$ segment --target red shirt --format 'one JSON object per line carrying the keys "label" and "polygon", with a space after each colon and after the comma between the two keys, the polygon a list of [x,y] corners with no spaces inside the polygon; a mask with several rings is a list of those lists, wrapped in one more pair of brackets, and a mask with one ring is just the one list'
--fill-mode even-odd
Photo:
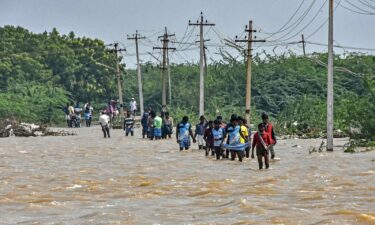
{"label": "red shirt", "polygon": [[[258,134],[260,132],[258,132],[254,134],[253,139],[252,148],[256,147],[255,146],[259,147],[263,147],[263,146]],[[271,137],[267,132],[263,132],[262,136],[261,134],[263,141],[264,139],[264,143],[268,146],[272,144],[273,142]]]}
{"label": "red shirt", "polygon": [[275,141],[272,137],[273,127],[272,123],[268,122],[265,128],[265,132],[268,133],[272,142],[273,145],[275,142]]}

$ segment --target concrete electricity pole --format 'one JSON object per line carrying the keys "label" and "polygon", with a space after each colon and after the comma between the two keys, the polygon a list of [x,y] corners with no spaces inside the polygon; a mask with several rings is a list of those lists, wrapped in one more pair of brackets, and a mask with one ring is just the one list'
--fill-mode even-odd
{"label": "concrete electricity pole", "polygon": [[168,34],[167,29],[165,26],[165,32],[163,36],[159,36],[158,38],[162,38],[161,40],[163,44],[163,47],[153,47],[153,49],[159,49],[163,50],[163,58],[162,65],[163,63],[161,70],[162,68],[162,106],[163,108],[166,107],[167,103],[167,82],[168,84],[167,76],[166,72],[168,72],[167,65],[167,51],[172,50],[176,50],[176,48],[172,48],[168,47],[169,39],[169,37],[174,36],[176,35],[174,34]]}
{"label": "concrete electricity pole", "polygon": [[328,69],[327,84],[327,151],[333,151],[333,0],[329,0],[329,19],[328,40]]}
{"label": "concrete electricity pole", "polygon": [[139,35],[138,32],[137,30],[135,36],[133,33],[132,37],[127,37],[128,40],[135,40],[136,48],[137,67],[138,86],[139,92],[139,101],[141,117],[143,115],[144,111],[143,91],[142,79],[141,72],[141,68],[140,66],[139,55],[138,40],[141,39],[145,39],[145,37]]}
{"label": "concrete electricity pole", "polygon": [[172,103],[172,98],[171,83],[171,77],[170,64],[169,51],[167,51],[167,65],[168,81],[168,90],[169,104],[171,107]]}
{"label": "concrete electricity pole", "polygon": [[200,26],[200,84],[199,88],[200,92],[199,99],[199,115],[204,115],[204,70],[204,46],[203,27],[206,26],[212,26],[216,25],[212,23],[208,23],[207,20],[204,23],[203,14],[201,11],[201,20],[196,22],[197,23],[191,23],[191,21],[189,21],[189,25],[192,26]]}
{"label": "concrete electricity pole", "polygon": [[120,107],[120,118],[123,118],[124,114],[123,105],[123,99],[122,88],[120,76],[119,62],[118,59],[118,52],[126,51],[126,49],[119,49],[118,47],[118,43],[114,43],[114,49],[110,50],[110,52],[114,52],[116,57],[116,71],[117,83],[119,99]]}
{"label": "concrete electricity pole", "polygon": [[251,75],[252,55],[252,43],[257,42],[265,42],[265,40],[254,40],[253,37],[253,32],[257,32],[254,30],[252,25],[252,21],[249,21],[249,25],[248,27],[246,26],[244,31],[248,32],[248,38],[243,40],[238,40],[236,35],[236,39],[235,42],[246,42],[248,43],[247,56],[247,62],[246,75],[247,73],[246,82],[246,101],[245,106],[246,110],[245,113],[245,117],[249,124],[250,124],[251,99]]}
{"label": "concrete electricity pole", "polygon": [[302,37],[302,41],[299,43],[302,43],[303,51],[303,55],[306,56],[306,52],[305,49],[306,44],[303,33],[301,36]]}

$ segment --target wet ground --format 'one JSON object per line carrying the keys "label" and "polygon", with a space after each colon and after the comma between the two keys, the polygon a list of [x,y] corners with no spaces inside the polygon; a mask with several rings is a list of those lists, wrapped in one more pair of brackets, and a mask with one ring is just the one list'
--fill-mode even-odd
{"label": "wet ground", "polygon": [[[275,148],[279,160],[271,162],[271,169],[259,171],[256,160],[247,159],[243,162],[223,160],[218,161],[211,157],[207,157],[193,145],[193,150],[180,152],[174,138],[170,140],[154,141],[141,139],[138,129],[134,137],[125,137],[120,130],[111,130],[113,136],[109,139],[104,139],[99,127],[75,129],[78,136],[25,138],[0,138],[0,224],[289,224],[375,224],[375,151],[352,154],[343,153],[341,147],[337,147],[333,153],[309,153],[310,146],[318,147],[321,139],[307,140],[280,140]],[[346,139],[336,139],[334,145],[339,146],[345,143]]]}

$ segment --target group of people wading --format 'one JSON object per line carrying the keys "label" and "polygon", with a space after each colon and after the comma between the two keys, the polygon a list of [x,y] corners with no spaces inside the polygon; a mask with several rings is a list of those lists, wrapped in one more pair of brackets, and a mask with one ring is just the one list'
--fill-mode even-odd
{"label": "group of people wading", "polygon": [[[258,124],[257,131],[253,136],[245,118],[232,114],[228,123],[223,120],[222,116],[218,116],[215,120],[208,121],[202,114],[199,119],[199,123],[196,124],[194,134],[188,116],[184,116],[180,122],[176,125],[176,138],[180,151],[187,150],[191,148],[191,138],[194,144],[197,142],[199,150],[205,150],[205,156],[209,155],[216,156],[217,160],[223,159],[238,160],[242,162],[243,158],[255,158],[254,149],[258,160],[259,169],[263,169],[263,164],[267,170],[269,167],[269,154],[272,160],[275,157],[274,146],[277,142],[272,123],[269,122],[269,118],[267,114],[261,113],[262,123]],[[170,117],[169,112],[163,110],[159,115],[154,110],[150,109],[141,116],[142,138],[148,138],[152,140],[168,139],[172,138],[174,124],[172,117]],[[110,138],[110,129],[111,123],[118,113],[116,113],[116,101],[110,101],[105,109],[100,114],[99,121],[105,138]],[[136,111],[136,101],[132,99],[129,110],[125,113],[123,128],[126,136],[134,136],[135,119],[134,115]],[[85,111],[85,116],[89,122],[88,127],[91,123],[92,111],[92,107],[90,103],[86,103],[84,107]],[[74,107],[67,105],[66,109],[67,114],[71,119],[74,112]],[[69,121],[67,116],[68,125],[72,126]]]}
{"label": "group of people wading", "polygon": [[142,129],[142,137],[144,138],[148,138],[152,140],[166,139],[172,137],[173,129],[173,119],[174,118],[170,117],[169,112],[165,111],[162,111],[158,117],[157,113],[153,110],[149,108],[148,112],[145,112],[142,117],[141,121]]}
{"label": "group of people wading", "polygon": [[263,168],[263,161],[264,159],[265,168],[269,169],[269,151],[271,154],[271,159],[275,158],[274,146],[277,141],[273,126],[270,122],[267,114],[263,113],[262,118],[263,122],[258,125],[258,131],[253,135],[253,139],[251,143],[252,136],[250,127],[247,124],[247,120],[235,114],[231,116],[229,123],[224,122],[222,117],[218,116],[214,121],[209,121],[202,115],[200,118],[200,122],[196,125],[194,134],[193,134],[191,125],[187,116],[183,117],[181,122],[176,125],[176,140],[179,145],[180,151],[189,149],[191,144],[191,138],[194,143],[198,142],[198,149],[205,149],[205,155],[216,155],[216,159],[228,159],[235,160],[238,156],[238,160],[242,162],[244,157],[250,158],[250,148],[251,150],[251,158],[254,158],[254,150],[255,148],[259,166],[259,170]]}

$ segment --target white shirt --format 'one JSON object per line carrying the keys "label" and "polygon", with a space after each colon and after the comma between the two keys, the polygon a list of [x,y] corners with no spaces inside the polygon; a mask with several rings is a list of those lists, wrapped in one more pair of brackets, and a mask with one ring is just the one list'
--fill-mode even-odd
{"label": "white shirt", "polygon": [[109,116],[105,114],[103,114],[99,117],[99,121],[101,125],[101,126],[105,126],[109,124],[109,120],[110,120]]}
{"label": "white shirt", "polygon": [[135,100],[132,100],[130,103],[131,112],[132,111],[137,110],[137,104]]}

